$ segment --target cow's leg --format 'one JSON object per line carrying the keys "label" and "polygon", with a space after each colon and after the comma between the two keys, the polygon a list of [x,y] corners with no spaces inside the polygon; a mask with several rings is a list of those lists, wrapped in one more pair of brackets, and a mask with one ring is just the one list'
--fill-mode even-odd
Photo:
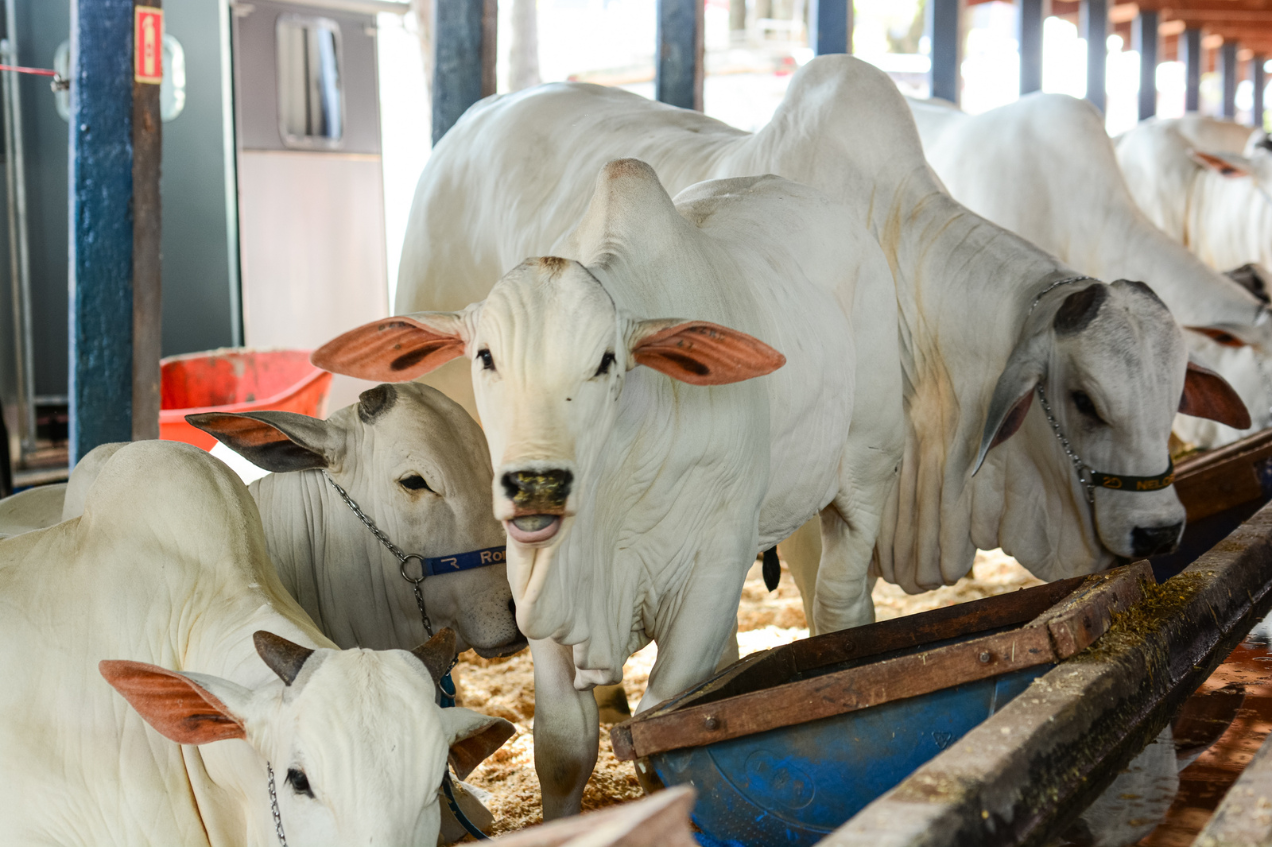
{"label": "cow's leg", "polygon": [[840,490],[832,501],[821,513],[822,553],[817,576],[813,614],[816,631],[820,633],[833,632],[874,622],[874,609],[871,591],[870,564],[881,526],[884,501],[896,475],[896,457],[887,450],[874,448],[867,440],[849,440],[841,461]]}
{"label": "cow's leg", "polygon": [[[731,635],[736,640],[737,610],[746,573],[754,559],[754,535],[749,539],[750,549],[738,545],[737,539],[746,537],[739,528],[727,545],[718,535],[714,545],[708,540],[702,550],[724,551],[729,561],[697,562],[695,576],[679,597],[672,600],[679,605],[664,627],[654,636],[659,648],[645,693],[636,709],[638,713],[700,682],[712,674],[723,657]],[[710,555],[700,552],[699,557]]]}
{"label": "cow's leg", "polygon": [[546,640],[530,640],[530,648],[534,664],[535,697],[534,739],[535,767],[540,782],[544,820],[551,820],[580,812],[582,794],[596,762],[599,742],[599,723],[597,706],[591,691],[577,691],[574,686],[575,667],[571,648]]}
{"label": "cow's leg", "polygon": [[816,517],[806,523],[779,545],[779,555],[786,564],[797,587],[800,592],[807,623],[810,629],[810,635],[818,634],[815,624],[814,613],[815,592],[822,548],[820,522]]}
{"label": "cow's leg", "polygon": [[737,618],[735,613],[730,635],[726,640],[721,656],[716,665],[716,670],[722,669],[736,662],[739,658],[739,652]]}

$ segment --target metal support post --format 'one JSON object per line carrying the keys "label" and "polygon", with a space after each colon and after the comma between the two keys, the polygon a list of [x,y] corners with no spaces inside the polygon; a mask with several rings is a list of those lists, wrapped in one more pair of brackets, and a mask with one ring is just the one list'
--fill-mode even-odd
{"label": "metal support post", "polygon": [[1255,128],[1264,128],[1264,90],[1266,86],[1265,63],[1267,58],[1265,54],[1259,53],[1254,53],[1251,60],[1251,78],[1253,90],[1252,117],[1252,123]]}
{"label": "metal support post", "polygon": [[1228,119],[1235,119],[1236,111],[1235,99],[1239,73],[1239,69],[1237,56],[1238,50],[1238,42],[1231,40],[1225,40],[1221,47],[1219,54],[1219,61],[1222,85],[1222,116]]}
{"label": "metal support post", "polygon": [[1140,10],[1132,25],[1132,49],[1140,54],[1140,84],[1138,102],[1138,117],[1140,121],[1155,116],[1157,101],[1156,72],[1158,61],[1159,35],[1158,31],[1159,13],[1154,10]]}
{"label": "metal support post", "polygon": [[1026,94],[1040,90],[1042,85],[1042,48],[1043,0],[1022,0],[1018,25],[1018,41],[1020,56],[1020,94]]}
{"label": "metal support post", "polygon": [[960,24],[960,0],[928,0],[927,5],[926,29],[931,47],[931,96],[958,103]]}
{"label": "metal support post", "polygon": [[1180,56],[1185,65],[1186,88],[1185,93],[1185,112],[1196,112],[1199,108],[1199,98],[1200,78],[1202,71],[1202,63],[1201,30],[1197,28],[1187,28],[1179,37],[1179,50]]}
{"label": "metal support post", "polygon": [[1103,113],[1106,106],[1106,78],[1108,11],[1107,0],[1081,0],[1080,9],[1080,31],[1087,43],[1087,88],[1086,99]]}
{"label": "metal support post", "polygon": [[71,0],[72,79],[70,133],[71,232],[70,237],[70,464],[100,444],[158,435],[159,273],[159,182],[161,139],[157,78],[144,81],[145,71],[158,73],[162,27],[157,0],[145,6],[132,0]]}
{"label": "metal support post", "polygon": [[701,111],[703,107],[704,51],[703,33],[705,0],[657,0],[656,11],[655,100],[679,107]]}
{"label": "metal support post", "polygon": [[432,141],[434,146],[473,104],[495,92],[495,74],[497,15],[497,0],[435,0],[433,21],[434,69],[432,96]]}
{"label": "metal support post", "polygon": [[851,53],[851,41],[853,26],[853,9],[851,0],[810,0],[809,15],[810,29],[808,42],[814,47],[816,55]]}

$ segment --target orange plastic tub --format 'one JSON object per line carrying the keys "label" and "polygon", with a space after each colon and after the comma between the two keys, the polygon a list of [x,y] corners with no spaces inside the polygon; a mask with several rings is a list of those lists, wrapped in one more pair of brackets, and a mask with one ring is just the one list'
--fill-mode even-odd
{"label": "orange plastic tub", "polygon": [[187,414],[210,412],[246,412],[264,410],[288,411],[324,418],[332,375],[312,365],[309,360],[310,350],[276,350],[258,351],[236,348],[166,358],[161,361],[161,392],[160,439],[187,442],[208,451],[217,443],[215,438],[188,424],[184,419]]}

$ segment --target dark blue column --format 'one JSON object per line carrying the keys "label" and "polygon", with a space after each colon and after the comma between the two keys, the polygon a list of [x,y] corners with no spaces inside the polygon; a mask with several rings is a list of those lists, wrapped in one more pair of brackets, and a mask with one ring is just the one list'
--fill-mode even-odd
{"label": "dark blue column", "polygon": [[1201,30],[1197,28],[1187,28],[1179,37],[1179,51],[1180,59],[1184,62],[1186,75],[1185,112],[1196,112],[1199,108],[1199,96],[1200,78],[1202,71],[1202,63]]}
{"label": "dark blue column", "polygon": [[1156,114],[1157,91],[1156,86],[1156,72],[1158,61],[1159,31],[1159,12],[1152,10],[1140,10],[1132,25],[1132,49],[1140,54],[1140,86],[1138,100],[1138,119],[1143,120],[1152,117]]}
{"label": "dark blue column", "polygon": [[657,0],[656,13],[655,99],[682,108],[702,110],[703,66],[703,24],[704,0]]}
{"label": "dark blue column", "polygon": [[926,5],[927,11],[926,28],[931,46],[931,96],[958,103],[960,20],[959,0],[928,0]]}
{"label": "dark blue column", "polygon": [[809,13],[810,30],[809,35],[809,44],[814,47],[816,55],[851,53],[851,40],[853,25],[853,12],[851,0],[810,0]]}
{"label": "dark blue column", "polygon": [[1087,88],[1086,99],[1103,113],[1106,106],[1107,19],[1107,0],[1081,0],[1079,33],[1087,42]]}
{"label": "dark blue column", "polygon": [[1043,0],[1022,0],[1018,25],[1018,41],[1020,56],[1020,94],[1027,94],[1041,89],[1042,79],[1042,48]]}
{"label": "dark blue column", "polygon": [[469,107],[488,94],[494,93],[495,19],[495,3],[482,0],[434,0],[434,73],[432,93],[432,140],[435,145]]}
{"label": "dark blue column", "polygon": [[1266,81],[1264,66],[1267,58],[1265,54],[1259,53],[1254,53],[1251,60],[1251,78],[1253,89],[1252,122],[1254,127],[1260,128],[1264,126],[1263,116],[1264,110],[1264,92]]}
{"label": "dark blue column", "polygon": [[132,439],[133,343],[133,146],[132,141],[134,0],[71,0],[72,74],[70,132],[70,378],[70,460],[72,464],[98,444]]}
{"label": "dark blue column", "polygon": [[1219,54],[1219,62],[1222,87],[1222,116],[1229,119],[1234,119],[1236,114],[1235,97],[1239,74],[1237,54],[1239,49],[1237,41],[1225,40],[1221,47]]}

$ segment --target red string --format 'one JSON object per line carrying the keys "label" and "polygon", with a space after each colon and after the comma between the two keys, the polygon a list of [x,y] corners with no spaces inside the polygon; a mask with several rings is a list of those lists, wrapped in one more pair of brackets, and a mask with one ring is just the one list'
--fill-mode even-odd
{"label": "red string", "polygon": [[0,65],[0,71],[7,71],[53,77],[59,76],[57,72],[53,70],[34,68],[19,66]]}

